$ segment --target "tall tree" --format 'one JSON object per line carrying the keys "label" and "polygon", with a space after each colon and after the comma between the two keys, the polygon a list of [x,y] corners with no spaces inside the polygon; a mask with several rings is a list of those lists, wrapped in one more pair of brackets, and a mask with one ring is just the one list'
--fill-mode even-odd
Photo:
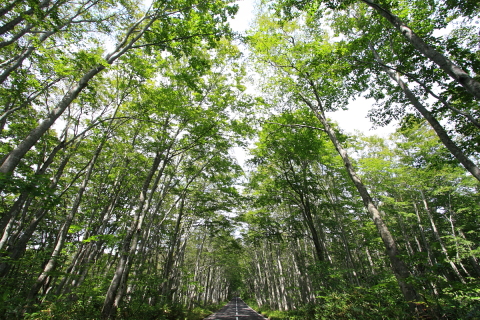
{"label": "tall tree", "polygon": [[415,309],[414,302],[419,298],[413,286],[408,283],[408,279],[411,275],[408,266],[402,258],[395,240],[372,199],[368,190],[357,174],[347,153],[325,115],[325,111],[337,109],[345,104],[359,86],[345,86],[346,78],[351,71],[351,67],[342,62],[342,56],[347,53],[344,47],[327,42],[325,34],[317,34],[313,32],[307,35],[301,33],[296,23],[275,22],[271,17],[261,16],[258,21],[258,30],[251,40],[252,48],[260,61],[272,65],[277,84],[279,78],[283,83],[282,91],[288,88],[288,102],[293,104],[302,103],[309,107],[318,119],[343,161],[348,174],[355,185],[363,201],[365,207],[371,215],[374,222],[382,239],[400,288],[407,302]]}
{"label": "tall tree", "polygon": [[225,30],[220,23],[226,20],[226,12],[235,12],[223,2],[217,3],[192,3],[185,5],[181,3],[169,3],[164,6],[161,2],[154,2],[152,6],[144,13],[142,17],[131,23],[124,32],[112,51],[103,56],[96,50],[92,53],[87,51],[80,55],[81,60],[76,62],[82,65],[83,73],[74,75],[74,83],[48,115],[46,119],[37,126],[12,150],[4,158],[0,169],[0,173],[11,174],[25,155],[64,112],[87,86],[91,80],[126,53],[137,48],[153,47],[162,49],[171,48],[173,53],[178,53],[189,48],[194,45],[200,43],[201,39],[215,39]]}
{"label": "tall tree", "polygon": [[[382,2],[364,1],[342,1],[338,2],[322,1],[308,3],[281,1],[275,4],[278,11],[289,17],[304,10],[308,16],[307,23],[314,28],[321,28],[326,24],[332,27],[336,35],[341,35],[352,54],[343,58],[355,67],[356,72],[351,74],[359,83],[374,78],[374,84],[368,90],[368,96],[375,98],[383,108],[372,109],[369,114],[380,125],[389,123],[391,119],[398,119],[409,113],[410,105],[419,111],[431,124],[447,147],[464,165],[466,169],[478,178],[479,167],[467,155],[477,152],[473,141],[477,139],[478,125],[478,103],[466,92],[459,89],[458,82],[453,81],[438,71],[438,65],[425,60],[405,38],[423,41],[408,27],[400,19],[406,19],[426,38],[433,43],[429,46],[422,43],[434,56],[451,57],[448,63],[442,62],[442,66],[449,65],[459,73],[455,78],[466,77],[475,82],[475,77],[466,73],[474,74],[479,62],[474,48],[469,41],[479,31],[465,23],[466,27],[454,29],[452,33],[438,36],[434,33],[447,27],[456,28],[450,21],[455,18],[460,19],[470,19],[457,13],[460,7],[453,6],[445,1],[401,4],[386,1]],[[377,11],[396,21],[394,25],[407,32],[398,34],[385,25],[386,20],[378,19]],[[394,81],[399,82],[399,89],[393,89],[381,75],[381,71],[387,72]],[[446,115],[453,125],[449,132],[442,129],[439,123]],[[370,52],[373,45],[379,48],[380,57]],[[431,106],[427,100],[428,95],[437,101]],[[465,137],[457,142],[453,132]],[[464,66],[462,70],[451,61],[456,61]],[[393,16],[393,10],[399,13],[401,17]],[[439,48],[445,48],[443,54],[438,53]],[[407,77],[408,81],[402,80],[401,76]],[[472,86],[468,92],[473,92]]]}

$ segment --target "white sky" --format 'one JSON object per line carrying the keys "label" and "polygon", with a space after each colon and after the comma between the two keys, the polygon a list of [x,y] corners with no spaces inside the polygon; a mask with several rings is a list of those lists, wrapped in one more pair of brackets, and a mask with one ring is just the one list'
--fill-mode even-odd
{"label": "white sky", "polygon": [[[366,135],[374,135],[385,136],[395,131],[395,125],[391,124],[391,125],[373,130],[372,125],[367,117],[367,113],[373,103],[373,100],[370,101],[363,98],[359,98],[354,101],[348,110],[343,110],[327,113],[327,116],[338,123],[341,129],[347,133],[354,133],[357,131],[364,133]],[[238,0],[239,9],[235,19],[231,20],[231,25],[234,30],[238,32],[243,32],[249,28],[253,19],[255,0]]]}

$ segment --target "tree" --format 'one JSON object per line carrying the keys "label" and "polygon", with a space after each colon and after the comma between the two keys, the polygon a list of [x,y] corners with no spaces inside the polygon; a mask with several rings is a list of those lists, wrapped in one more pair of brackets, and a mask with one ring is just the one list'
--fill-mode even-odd
{"label": "tree", "polygon": [[309,107],[320,122],[344,163],[347,172],[362,198],[365,207],[371,215],[385,246],[389,258],[400,288],[407,302],[415,309],[414,301],[418,299],[416,291],[406,280],[411,276],[407,265],[401,258],[396,242],[375,205],[367,189],[358,176],[346,152],[332,127],[328,122],[325,116],[325,111],[335,109],[345,104],[358,87],[345,85],[347,75],[351,72],[351,67],[342,62],[342,56],[347,53],[341,43],[337,45],[326,42],[325,35],[312,33],[305,37],[300,31],[295,23],[288,23],[282,22],[283,27],[279,24],[265,16],[259,18],[258,32],[251,39],[252,47],[260,62],[264,61],[271,65],[276,78],[283,82],[283,91],[288,88],[289,102],[294,104],[302,103]]}
{"label": "tree", "polygon": [[[405,39],[419,52],[437,65],[455,81],[461,85],[472,95],[478,99],[480,98],[480,83],[466,71],[457,65],[434,47],[430,45],[420,36],[415,33],[402,19],[391,12],[390,9],[396,9],[395,5],[401,10],[401,6],[390,1],[378,2],[367,0],[354,1],[350,0],[342,1],[317,1],[313,2],[303,1],[293,1],[288,0],[275,3],[277,7],[290,17],[293,8],[315,14],[315,11],[321,9],[324,2],[328,8],[335,9],[344,9],[356,2],[362,2],[374,10],[400,32]],[[462,9],[467,5],[463,3],[459,3],[453,6],[452,2],[439,1],[433,5],[439,7],[444,11]]]}
{"label": "tree", "polygon": [[[471,296],[470,288],[472,279],[468,276],[476,272],[476,258],[468,255],[474,253],[466,248],[462,249],[461,240],[445,241],[459,236],[463,233],[462,229],[467,228],[471,210],[468,200],[462,206],[456,201],[465,197],[465,192],[469,193],[468,198],[475,197],[476,190],[466,186],[476,185],[475,179],[462,173],[458,163],[440,142],[433,131],[422,119],[411,120],[408,125],[399,129],[388,141],[378,138],[365,138],[357,147],[361,158],[359,162],[363,178],[367,181],[376,182],[377,202],[399,237],[399,244],[408,254],[408,258],[414,268],[415,282],[428,303],[438,303],[437,314],[447,314],[451,305],[456,305],[455,298],[449,296],[447,287],[454,285],[464,292],[467,297]],[[465,301],[465,313],[472,312],[468,297]],[[456,205],[465,215],[450,214]],[[461,222],[455,227],[451,227],[456,221]]]}
{"label": "tree", "polygon": [[185,6],[181,3],[173,3],[161,8],[161,3],[155,3],[140,18],[130,24],[113,51],[102,57],[98,52],[90,53],[84,53],[79,56],[85,60],[76,62],[89,67],[84,68],[84,74],[74,76],[74,84],[54,107],[45,120],[36,127],[12,150],[6,155],[0,168],[0,172],[4,174],[12,174],[24,156],[63,113],[86,87],[90,81],[127,52],[133,49],[148,47],[156,47],[164,50],[169,47],[174,54],[189,49],[192,45],[200,43],[200,39],[211,37],[216,39],[224,30],[217,22],[225,21],[227,12],[233,13],[232,9],[224,6],[224,3],[206,4],[192,4]]}
{"label": "tree", "polygon": [[[2,315],[18,317],[36,312],[51,302],[73,315],[84,294],[90,297],[91,305],[82,309],[93,317],[99,317],[99,305],[106,305],[104,316],[109,317],[120,304],[135,308],[137,304],[150,306],[146,313],[176,304],[184,298],[175,296],[176,288],[183,275],[182,261],[194,222],[231,209],[236,193],[230,186],[239,175],[239,169],[228,154],[230,147],[242,143],[243,135],[250,129],[238,117],[251,102],[243,95],[242,70],[235,62],[240,52],[221,35],[227,35],[226,16],[236,10],[223,2],[212,3],[172,3],[167,6],[153,5],[142,19],[123,36],[120,28],[111,29],[124,43],[119,43],[112,56],[103,55],[112,65],[102,62],[102,52],[93,45],[78,55],[67,41],[63,70],[49,69],[47,60],[38,65],[40,76],[62,71],[64,78],[52,83],[48,90],[32,91],[30,105],[20,109],[6,109],[4,119],[5,160],[16,152],[10,153],[37,124],[32,117],[57,111],[44,110],[38,99],[42,94],[49,107],[66,97],[56,100],[55,94],[68,92],[68,85],[79,81],[76,72],[88,72],[88,85],[58,114],[60,135],[50,128],[40,135],[32,150],[26,153],[12,174],[6,173],[2,182],[2,213],[1,269],[4,305],[0,310]],[[225,298],[224,289],[216,289],[205,299],[210,303]],[[138,19],[141,9],[132,6],[124,20]],[[119,273],[118,287],[109,289],[108,279],[114,279],[115,272]],[[15,121],[14,112],[24,112],[26,120]],[[98,292],[108,292],[109,299],[100,302]],[[141,281],[149,287],[148,293],[141,293]],[[20,65],[9,75],[14,76],[26,66]],[[158,299],[158,290],[165,289],[165,298]],[[143,259],[150,256],[151,266]],[[36,47],[29,59],[35,57]],[[56,121],[50,116],[50,125]]]}
{"label": "tree", "polygon": [[[307,12],[309,25],[315,29],[320,28],[327,21],[337,35],[342,35],[351,51],[351,56],[343,58],[355,67],[356,72],[352,74],[358,83],[363,83],[373,76],[375,85],[370,86],[368,96],[376,99],[382,107],[370,112],[372,118],[380,125],[388,124],[391,119],[398,119],[409,113],[408,107],[412,106],[425,117],[436,131],[444,144],[478,180],[479,168],[468,156],[476,148],[470,143],[477,138],[478,125],[477,121],[478,107],[470,95],[458,88],[458,82],[453,82],[438,71],[438,65],[429,62],[415,52],[416,49],[427,50],[432,54],[421,51],[436,62],[442,64],[455,79],[470,79],[472,85],[467,90],[471,93],[475,92],[476,80],[446,58],[447,53],[473,74],[479,59],[468,44],[469,37],[478,32],[472,28],[464,27],[461,32],[454,32],[445,36],[433,36],[434,31],[444,28],[450,20],[458,17],[457,9],[442,1],[438,3],[396,4],[388,2],[381,4],[372,1],[306,2],[292,3],[285,1],[276,4],[278,10],[284,12],[287,17],[292,16],[294,8]],[[429,46],[397,17],[392,14],[391,10],[396,10],[435,45]],[[391,31],[383,19],[379,19],[369,8],[374,9],[403,31],[399,34]],[[454,126],[450,131],[443,129],[439,123],[442,116],[447,116]],[[379,72],[384,71],[398,84],[400,91],[392,88]],[[433,97],[436,101],[430,111],[426,100],[428,96]],[[457,143],[453,132],[466,137]],[[436,48],[447,48],[448,52],[442,55]],[[408,77],[411,84],[401,79],[402,75]],[[433,56],[447,59],[443,63]],[[383,48],[378,50],[371,51],[373,47]],[[405,43],[405,37],[412,41]],[[461,99],[462,103],[457,104],[457,99]],[[367,4],[368,8],[359,2]],[[376,61],[376,65],[371,62]]]}

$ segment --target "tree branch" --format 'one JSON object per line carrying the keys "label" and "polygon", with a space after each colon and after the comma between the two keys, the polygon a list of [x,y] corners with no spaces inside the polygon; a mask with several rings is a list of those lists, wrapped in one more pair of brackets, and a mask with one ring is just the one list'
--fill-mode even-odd
{"label": "tree branch", "polygon": [[[399,73],[400,74],[404,75],[408,78],[419,84],[426,92],[428,94],[435,98],[439,101],[447,108],[465,117],[473,124],[478,128],[480,128],[480,122],[475,119],[472,114],[458,109],[451,105],[451,104],[428,88],[425,83],[412,74],[408,73],[402,71],[397,68],[387,65],[377,60],[376,63],[382,67],[390,69]],[[374,50],[372,45],[370,50]]]}

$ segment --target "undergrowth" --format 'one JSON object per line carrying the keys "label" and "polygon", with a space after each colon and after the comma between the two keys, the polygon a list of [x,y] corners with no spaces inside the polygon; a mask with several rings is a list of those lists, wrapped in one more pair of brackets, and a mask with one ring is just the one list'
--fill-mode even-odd
{"label": "undergrowth", "polygon": [[477,286],[471,285],[467,289],[465,285],[461,290],[452,287],[450,291],[445,290],[442,298],[423,297],[423,301],[416,303],[417,311],[412,314],[402,296],[387,283],[367,288],[360,288],[347,292],[317,292],[316,301],[292,310],[284,311],[275,310],[266,305],[258,306],[257,301],[250,300],[246,302],[255,310],[271,320],[349,320],[353,319],[372,320],[382,320],[393,319],[397,320],[416,319],[436,319],[469,320],[480,319],[480,299],[478,294],[480,290]]}

